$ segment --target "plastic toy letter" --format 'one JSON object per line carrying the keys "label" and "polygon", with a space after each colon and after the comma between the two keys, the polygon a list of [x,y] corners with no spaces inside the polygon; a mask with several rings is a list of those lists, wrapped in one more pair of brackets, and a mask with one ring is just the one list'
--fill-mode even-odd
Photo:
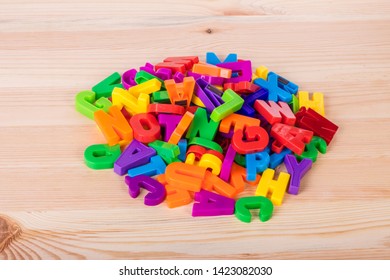
{"label": "plastic toy letter", "polygon": [[240,96],[230,89],[228,89],[222,94],[222,99],[225,103],[222,104],[213,110],[210,116],[210,117],[213,121],[218,122],[223,119],[237,111],[241,109],[242,105],[244,104],[244,100]]}
{"label": "plastic toy letter", "polygon": [[138,175],[144,175],[153,176],[165,173],[166,165],[162,158],[158,155],[156,155],[150,158],[150,162],[144,165],[133,168],[128,170],[128,174],[130,177],[134,177]]}
{"label": "plastic toy letter", "polygon": [[105,137],[107,141],[110,146],[116,145],[120,140],[124,140],[131,141],[133,138],[133,131],[130,125],[117,106],[111,106],[109,109],[109,114],[105,113],[103,110],[99,110],[94,113],[94,117],[95,121],[99,127]]}
{"label": "plastic toy letter", "polygon": [[149,143],[154,141],[160,138],[160,126],[156,118],[152,114],[148,113],[143,113],[135,115],[130,119],[130,124],[133,130],[135,139],[143,143]]}
{"label": "plastic toy letter", "polygon": [[291,176],[290,182],[289,184],[288,193],[291,194],[297,195],[299,191],[300,186],[300,182],[303,176],[311,169],[313,161],[309,159],[303,159],[299,164],[296,158],[292,155],[287,155],[284,160],[284,162],[288,172]]}
{"label": "plastic toy letter", "polygon": [[195,113],[194,116],[193,120],[190,126],[187,131],[186,138],[191,139],[198,136],[209,140],[213,140],[217,132],[219,123],[212,120],[209,120],[206,109],[200,108],[198,108]]}
{"label": "plastic toy letter", "polygon": [[230,198],[225,197],[205,190],[201,190],[200,192],[195,193],[195,201],[199,203],[194,203],[192,211],[192,217],[201,216],[211,216],[230,215],[234,214],[235,204],[235,200]]}
{"label": "plastic toy letter", "polygon": [[326,141],[327,145],[329,145],[339,127],[315,111],[311,109],[306,109],[305,107],[301,107],[299,111],[296,114],[297,122],[297,126],[301,127],[301,128],[310,130],[314,132],[314,135],[318,136],[322,138]]}
{"label": "plastic toy letter", "polygon": [[222,120],[219,127],[219,131],[225,133],[229,133],[233,127],[233,131],[235,132],[240,129],[244,130],[246,127],[253,126],[260,126],[260,120],[258,119],[245,116],[238,114],[232,114]]}
{"label": "plastic toy letter", "polygon": [[206,173],[206,169],[205,168],[193,165],[189,165],[184,163],[175,162],[167,166],[166,171],[166,179],[168,183],[178,188],[196,192],[201,189],[202,183]]}
{"label": "plastic toy letter", "polygon": [[314,92],[312,95],[312,100],[309,99],[309,92],[305,91],[299,91],[298,93],[299,107],[303,107],[310,108],[317,112],[318,113],[323,116],[325,116],[324,103],[324,98],[323,93],[319,92]]}
{"label": "plastic toy letter", "polygon": [[[263,128],[259,126],[246,127],[245,132],[241,129],[240,129],[234,133],[232,140],[232,145],[237,153],[244,154],[253,153],[257,152],[262,151],[266,148],[269,142],[269,137],[267,131]],[[245,135],[246,141],[244,141],[244,133]]]}
{"label": "plastic toy letter", "polygon": [[209,171],[206,171],[205,179],[204,179],[203,183],[202,188],[209,191],[213,191],[223,196],[231,198],[235,197],[237,193],[235,188],[231,185],[223,180],[219,177],[213,174]]}
{"label": "plastic toy letter", "polygon": [[117,160],[114,165],[114,172],[121,176],[127,173],[129,169],[149,163],[150,158],[156,154],[155,150],[146,146],[137,140],[133,140],[127,147],[120,156]]}
{"label": "plastic toy letter", "polygon": [[283,123],[289,125],[294,125],[296,120],[295,116],[291,110],[288,104],[284,102],[279,102],[277,103],[273,101],[268,101],[268,103],[263,100],[257,100],[254,104],[254,108],[272,125],[276,123]]}
{"label": "plastic toy letter", "polygon": [[220,178],[227,182],[229,182],[232,166],[236,152],[232,146],[231,143],[228,148],[223,162],[221,167]]}
{"label": "plastic toy letter", "polygon": [[113,167],[114,163],[121,154],[120,145],[109,146],[105,144],[95,144],[97,145],[92,145],[87,148],[84,153],[84,159],[87,166],[93,169],[108,169]]}
{"label": "plastic toy letter", "polygon": [[275,101],[273,102],[282,101],[288,103],[292,100],[292,94],[284,89],[279,87],[278,82],[278,77],[279,76],[274,73],[270,72],[268,75],[267,80],[261,79],[263,78],[256,79],[255,78],[254,83],[264,89],[268,90],[269,93],[268,96],[269,101]]}
{"label": "plastic toy letter", "polygon": [[103,97],[99,98],[96,102],[96,93],[90,90],[86,90],[78,93],[75,100],[76,110],[82,114],[93,120],[94,118],[94,112],[100,109],[101,109],[107,113],[108,113],[109,109],[112,105],[112,104],[107,98]]}
{"label": "plastic toy letter", "polygon": [[295,153],[299,155],[303,152],[305,148],[305,144],[310,142],[313,136],[313,132],[308,130],[298,128],[293,126],[286,125],[279,123],[277,123],[272,126],[271,132],[271,136],[273,137],[282,144]]}
{"label": "plastic toy letter", "polygon": [[110,97],[114,88],[122,88],[123,90],[123,86],[121,83],[121,75],[117,72],[115,72],[91,88],[96,94],[96,99],[100,99],[102,97]]}
{"label": "plastic toy letter", "polygon": [[286,191],[290,176],[290,174],[284,172],[280,172],[279,177],[277,180],[272,179],[274,178],[275,171],[271,169],[266,169],[263,173],[258,185],[255,195],[258,196],[270,197],[273,204],[277,205],[281,205]]}
{"label": "plastic toy letter", "polygon": [[171,103],[177,105],[184,105],[187,107],[189,106],[192,99],[192,97],[194,90],[195,85],[195,81],[193,77],[185,77],[182,83],[176,83],[173,79],[167,80],[165,82],[165,86],[168,92]]}
{"label": "plastic toy letter", "polygon": [[144,200],[144,204],[148,206],[155,206],[161,203],[165,200],[166,194],[165,187],[161,183],[154,179],[144,175],[141,175],[133,177],[125,176],[125,182],[129,188],[129,195],[133,198],[138,197],[140,193],[140,189],[143,188],[150,192],[145,196]]}
{"label": "plastic toy letter", "polygon": [[318,155],[318,151],[323,154],[325,154],[327,150],[327,145],[325,140],[317,136],[313,136],[313,137],[310,143],[306,144],[305,151],[300,155],[296,155],[297,159],[301,160],[305,158],[311,159],[314,162],[312,163],[316,162]]}
{"label": "plastic toy letter", "polygon": [[141,113],[147,113],[150,102],[150,98],[149,95],[144,93],[140,93],[137,97],[131,94],[126,90],[118,88],[114,88],[113,92],[112,93],[112,101],[113,105],[117,105],[120,108],[124,107],[131,115],[135,115]]}
{"label": "plastic toy letter", "polygon": [[223,62],[222,62],[214,52],[207,52],[206,55],[206,63],[215,65],[221,63],[233,62],[237,62],[237,54],[231,53],[227,55]]}
{"label": "plastic toy letter", "polygon": [[236,201],[235,210],[235,215],[240,221],[248,223],[251,221],[251,212],[248,210],[255,209],[260,209],[259,215],[260,221],[264,222],[268,221],[271,217],[273,212],[273,207],[274,209],[272,202],[268,198],[259,196],[254,196],[250,197],[245,197],[241,198]]}

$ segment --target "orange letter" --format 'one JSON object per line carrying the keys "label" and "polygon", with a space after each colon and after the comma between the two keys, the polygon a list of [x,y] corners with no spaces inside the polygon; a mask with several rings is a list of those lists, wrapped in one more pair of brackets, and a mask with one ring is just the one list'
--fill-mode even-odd
{"label": "orange letter", "polygon": [[109,146],[117,145],[120,140],[125,140],[129,141],[133,139],[133,131],[130,125],[117,106],[111,106],[109,109],[109,114],[105,113],[103,110],[99,110],[94,113],[94,117],[95,121],[99,127],[105,137],[107,141]]}

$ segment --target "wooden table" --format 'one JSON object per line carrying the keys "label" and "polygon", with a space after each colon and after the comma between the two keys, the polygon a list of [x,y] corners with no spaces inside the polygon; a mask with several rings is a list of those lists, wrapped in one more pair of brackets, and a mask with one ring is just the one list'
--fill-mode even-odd
{"label": "wooden table", "polygon": [[[58,1],[8,1],[0,0],[0,94],[1,98],[0,123],[0,221],[16,222],[23,232],[0,253],[0,259],[235,259],[390,259],[390,93],[390,4],[388,0],[298,1],[194,1],[185,5],[182,1],[90,1],[86,0]],[[264,65],[299,85],[302,90],[323,92],[325,96],[326,116],[341,127],[326,155],[322,155],[303,181],[302,191],[298,196],[286,195],[283,205],[276,208],[272,219],[264,224],[256,219],[249,224],[242,223],[233,216],[202,218],[191,218],[191,206],[169,210],[164,204],[156,207],[146,207],[141,199],[134,200],[129,197],[123,179],[109,170],[98,171],[87,168],[83,162],[83,150],[91,144],[103,143],[104,139],[92,121],[75,111],[74,98],[79,91],[87,89],[110,74],[141,66],[147,61],[155,63],[168,56],[197,55],[204,61],[206,51],[213,51],[222,56],[235,51],[242,58],[251,59],[254,67]],[[248,188],[247,193],[254,193],[254,188]]]}

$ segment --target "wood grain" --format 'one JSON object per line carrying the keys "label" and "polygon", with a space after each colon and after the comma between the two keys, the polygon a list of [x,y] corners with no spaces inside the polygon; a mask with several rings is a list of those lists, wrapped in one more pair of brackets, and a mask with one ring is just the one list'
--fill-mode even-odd
{"label": "wood grain", "polygon": [[[23,234],[0,253],[0,259],[294,259],[390,259],[390,110],[390,3],[386,0],[329,1],[287,0],[269,1],[166,1],[47,1],[0,1],[0,131],[0,212],[21,226]],[[88,145],[105,142],[93,122],[74,111],[74,97],[77,92],[87,89],[114,71],[120,72],[142,65],[147,61],[156,63],[166,56],[195,54],[204,60],[206,51],[214,51],[222,56],[235,51],[242,58],[251,59],[254,66],[264,65],[298,84],[302,90],[325,92],[326,115],[341,127],[326,155],[322,155],[303,182],[302,192],[297,196],[287,196],[283,205],[276,208],[273,219],[266,223],[243,224],[233,217],[191,218],[191,206],[169,210],[165,205],[145,207],[141,199],[131,200],[122,179],[110,170],[96,171],[88,169],[83,163],[83,151]],[[248,188],[246,194],[252,194],[254,189]]]}

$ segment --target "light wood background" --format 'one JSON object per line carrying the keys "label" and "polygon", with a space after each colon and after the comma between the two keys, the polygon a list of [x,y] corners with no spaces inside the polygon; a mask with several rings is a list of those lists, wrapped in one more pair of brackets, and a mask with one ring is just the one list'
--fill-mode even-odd
{"label": "light wood background", "polygon": [[[21,236],[0,252],[0,259],[204,259],[390,259],[390,253],[390,42],[390,2],[386,0],[311,1],[307,0],[227,1],[100,1],[74,0],[65,2],[44,0],[40,1],[0,1],[0,216],[9,218],[22,228]],[[155,63],[168,56],[181,55],[198,55],[204,60],[206,51],[213,51],[222,56],[234,51],[242,58],[251,59],[254,66],[264,65],[298,84],[302,90],[323,92],[325,96],[326,115],[341,127],[326,155],[322,155],[304,179],[302,193],[297,196],[286,195],[283,206],[276,208],[272,219],[265,224],[255,219],[249,224],[242,223],[233,216],[205,218],[191,218],[191,206],[169,210],[165,205],[144,207],[142,198],[134,200],[129,197],[123,179],[109,170],[97,171],[87,168],[83,162],[83,151],[88,145],[105,142],[94,123],[74,110],[74,97],[79,91],[87,89],[114,71],[123,72],[128,69],[141,66],[147,61]]]}

